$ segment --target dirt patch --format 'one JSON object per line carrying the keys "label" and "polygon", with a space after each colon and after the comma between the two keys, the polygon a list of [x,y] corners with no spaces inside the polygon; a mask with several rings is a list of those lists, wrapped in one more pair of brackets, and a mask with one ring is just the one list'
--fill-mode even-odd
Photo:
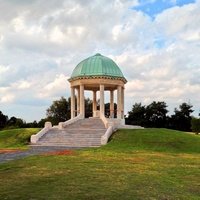
{"label": "dirt patch", "polygon": [[46,153],[43,155],[73,155],[74,153],[74,151],[70,150],[63,150],[59,151],[55,151]]}
{"label": "dirt patch", "polygon": [[15,149],[0,149],[0,154],[11,153],[21,152],[21,150]]}

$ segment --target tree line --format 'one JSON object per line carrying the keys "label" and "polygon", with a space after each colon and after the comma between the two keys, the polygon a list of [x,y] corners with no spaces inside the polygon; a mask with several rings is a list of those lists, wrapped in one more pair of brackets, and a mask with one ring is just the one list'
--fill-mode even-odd
{"label": "tree line", "polygon": [[36,120],[32,122],[26,123],[26,121],[20,118],[18,118],[14,116],[10,117],[10,118],[6,115],[3,114],[1,110],[0,113],[0,129],[7,128],[7,129],[18,128],[32,128],[41,127],[43,126],[39,124],[41,123],[36,121]]}
{"label": "tree line", "polygon": [[184,131],[191,131],[191,123],[192,117],[191,115],[193,111],[192,109],[193,105],[186,103],[182,103],[179,107],[174,109],[174,114],[170,115],[172,116],[167,115],[168,112],[167,107],[168,107],[166,103],[158,101],[158,102],[153,101],[153,102],[146,106],[141,104],[142,103],[135,103],[132,108],[132,110],[128,112],[128,117],[126,118],[126,122],[127,124],[138,125],[145,127],[166,128],[174,129]]}
{"label": "tree line", "polygon": [[[132,106],[132,110],[128,112],[128,114],[125,118],[126,124],[133,125],[139,125],[145,127],[166,128],[179,130],[184,131],[189,131],[193,130],[195,132],[200,132],[200,118],[195,118],[191,115],[193,111],[191,104],[187,103],[182,103],[179,107],[174,109],[174,113],[171,115],[167,115],[169,111],[167,109],[167,104],[163,101],[154,101],[148,105],[142,105],[142,103],[136,103]],[[70,106],[71,102],[69,97],[68,99],[61,97],[59,100],[53,101],[52,105],[46,110],[46,118],[42,119],[39,122],[35,121],[27,123],[22,119],[14,117],[9,118],[0,111],[0,129],[5,128],[13,128],[44,127],[44,123],[47,121],[51,121],[53,125],[55,125],[62,121],[66,121],[66,120],[70,119],[71,113]],[[92,116],[92,101],[88,97],[85,101],[85,118]],[[105,116],[109,117],[110,113],[109,109],[110,105],[108,102],[105,106]],[[117,105],[115,102],[114,107],[114,114],[116,118],[117,112]],[[97,103],[97,109],[99,109],[99,100]]]}

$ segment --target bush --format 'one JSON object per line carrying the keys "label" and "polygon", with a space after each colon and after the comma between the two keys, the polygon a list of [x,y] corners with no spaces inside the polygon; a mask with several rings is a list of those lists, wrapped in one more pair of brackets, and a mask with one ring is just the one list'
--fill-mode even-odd
{"label": "bush", "polygon": [[191,130],[197,134],[200,133],[200,118],[192,118],[191,122],[192,126],[191,128],[193,129]]}

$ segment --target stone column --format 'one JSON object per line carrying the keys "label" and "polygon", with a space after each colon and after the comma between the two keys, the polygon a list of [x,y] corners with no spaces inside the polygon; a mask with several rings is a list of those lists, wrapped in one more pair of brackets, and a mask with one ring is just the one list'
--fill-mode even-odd
{"label": "stone column", "polygon": [[110,90],[110,117],[113,118],[114,118],[114,90]]}
{"label": "stone column", "polygon": [[122,91],[121,100],[121,111],[122,109],[121,116],[122,114],[121,118],[124,119],[124,87],[122,87]]}
{"label": "stone column", "polygon": [[96,95],[96,91],[93,91],[93,117],[96,117],[97,106]]}
{"label": "stone column", "polygon": [[122,108],[121,110],[121,106],[122,100],[121,102],[122,98],[122,94],[121,89],[123,87],[119,86],[117,88],[117,118],[120,119],[121,119],[121,112]]}
{"label": "stone column", "polygon": [[105,111],[104,98],[104,85],[100,85],[100,116],[103,115],[105,115]]}
{"label": "stone column", "polygon": [[80,113],[80,88],[77,88],[77,115],[81,114]]}
{"label": "stone column", "polygon": [[82,118],[85,118],[85,105],[84,90],[84,85],[80,85],[80,113],[82,116]]}
{"label": "stone column", "polygon": [[75,117],[75,88],[73,87],[71,87],[71,119]]}

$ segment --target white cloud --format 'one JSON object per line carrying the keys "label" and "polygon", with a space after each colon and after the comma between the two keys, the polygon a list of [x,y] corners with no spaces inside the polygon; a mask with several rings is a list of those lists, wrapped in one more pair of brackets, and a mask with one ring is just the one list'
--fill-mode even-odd
{"label": "white cloud", "polygon": [[8,104],[14,102],[14,99],[16,97],[12,94],[8,94],[2,97],[0,97],[0,103]]}
{"label": "white cloud", "polygon": [[138,91],[144,89],[144,82],[140,80],[136,80],[138,79],[131,81],[127,83],[126,88],[126,92],[130,93],[134,91]]}
{"label": "white cloud", "polygon": [[[0,1],[0,101],[4,106],[2,107],[8,115],[13,115],[8,107],[7,102],[13,108],[17,105],[26,105],[38,107],[42,105],[43,113],[53,100],[62,96],[68,97],[70,93],[68,79],[74,67],[82,60],[87,57],[99,52],[114,59],[121,68],[128,81],[126,88],[126,111],[130,110],[132,104],[137,101],[148,103],[154,100],[164,100],[172,106],[179,102],[190,100],[194,105],[196,110],[199,110],[200,105],[198,101],[200,97],[199,95],[200,59],[199,55],[200,51],[200,1],[180,7],[174,7],[166,10],[156,16],[154,20],[140,11],[133,10],[132,8],[140,3],[136,0],[86,1],[77,0],[73,1],[58,0],[60,1],[50,0],[47,5],[46,0],[34,1]],[[23,112],[24,118],[31,119],[31,115]],[[40,120],[41,114],[37,116]]]}
{"label": "white cloud", "polygon": [[12,27],[13,25],[14,31],[19,32],[25,30],[24,20],[23,17],[18,17],[14,18],[11,22]]}
{"label": "white cloud", "polygon": [[7,66],[0,65],[0,75],[3,76],[3,74],[9,71],[11,69],[9,68],[11,67]]}
{"label": "white cloud", "polygon": [[58,74],[60,75],[57,75],[53,81],[49,83],[43,88],[40,89],[39,96],[40,98],[49,97],[57,96],[57,97],[61,96],[62,92],[66,90],[69,85],[67,82],[67,81],[69,77],[68,77],[63,74]]}
{"label": "white cloud", "polygon": [[60,31],[59,27],[55,26],[50,34],[50,41],[61,43],[64,42],[65,38],[65,36],[61,30]]}
{"label": "white cloud", "polygon": [[[200,28],[200,11],[199,13],[200,5],[196,4],[191,4],[185,5],[181,7],[174,7],[170,9],[168,9],[156,17],[156,23],[157,25],[163,33],[164,34],[174,40],[175,39],[188,40],[188,35],[192,35],[190,34],[192,33],[196,35],[200,32],[199,26]],[[198,41],[199,37],[197,37]]]}
{"label": "white cloud", "polygon": [[12,84],[11,84],[13,88],[18,89],[26,89],[30,88],[31,85],[30,82],[29,82],[25,80],[21,80],[17,82],[16,82]]}
{"label": "white cloud", "polygon": [[7,87],[0,87],[0,94],[4,94],[3,93],[8,91],[9,88]]}

